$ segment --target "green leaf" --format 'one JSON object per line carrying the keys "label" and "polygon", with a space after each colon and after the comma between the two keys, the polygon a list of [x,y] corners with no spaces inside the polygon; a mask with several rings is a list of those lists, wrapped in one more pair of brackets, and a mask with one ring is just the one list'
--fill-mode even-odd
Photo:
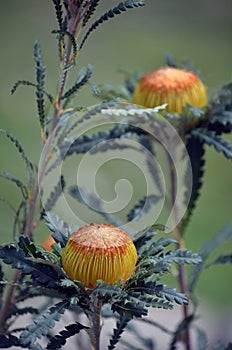
{"label": "green leaf", "polygon": [[52,209],[55,205],[58,199],[62,194],[65,186],[65,183],[63,175],[62,174],[58,183],[54,188],[52,192],[51,192],[47,201],[44,207],[44,209],[47,213],[47,211],[51,211]]}
{"label": "green leaf", "polygon": [[[181,223],[181,229],[182,235],[186,228],[193,211],[196,205],[196,202],[200,194],[200,190],[202,186],[203,181],[204,169],[205,160],[204,159],[204,146],[202,140],[192,134],[187,141],[186,148],[189,155],[190,160],[192,169],[192,190],[190,200],[187,207],[187,211]],[[186,185],[189,189],[188,183],[188,179],[186,177]]]}
{"label": "green leaf", "polygon": [[120,2],[117,6],[103,14],[100,18],[93,23],[85,35],[80,45],[80,49],[82,49],[83,46],[89,36],[99,25],[108,20],[115,17],[115,16],[120,14],[128,9],[134,8],[137,7],[144,6],[144,2],[141,0],[128,0],[124,2]]}
{"label": "green leaf", "polygon": [[2,177],[3,177],[8,180],[16,184],[16,185],[21,191],[23,198],[26,199],[28,198],[28,191],[26,187],[22,182],[22,181],[12,176],[10,173],[4,172],[4,173],[0,175]]}
{"label": "green leaf", "polygon": [[83,19],[82,26],[84,27],[88,22],[91,17],[94,13],[96,9],[99,4],[100,0],[92,0],[87,10]]}
{"label": "green leaf", "polygon": [[64,94],[61,98],[66,100],[64,103],[63,108],[65,109],[69,103],[70,103],[72,98],[73,98],[80,88],[86,84],[90,78],[93,72],[93,69],[91,65],[88,65],[86,70],[84,69],[82,69],[79,73],[76,81],[74,85],[66,92]]}
{"label": "green leaf", "polygon": [[21,347],[20,341],[19,340],[16,336],[10,335],[6,336],[2,334],[0,334],[0,348],[6,349],[7,348],[11,348],[13,346],[17,347]]}
{"label": "green leaf", "polygon": [[40,46],[38,42],[36,42],[34,46],[34,57],[36,64],[36,78],[37,84],[36,95],[37,107],[40,123],[42,130],[44,129],[45,119],[44,95],[44,89],[45,69],[42,59],[41,54]]}
{"label": "green leaf", "polygon": [[62,30],[63,24],[63,16],[62,7],[61,0],[52,0],[54,4],[56,13],[56,17],[59,25],[59,29]]}
{"label": "green leaf", "polygon": [[59,320],[61,316],[69,306],[69,302],[66,300],[63,301],[58,303],[50,308],[48,312],[46,312],[34,321],[34,324],[27,326],[25,330],[20,334],[20,343],[25,347],[27,347],[34,343],[37,339],[47,335],[50,331],[54,327],[56,322],[59,321]]}
{"label": "green leaf", "polygon": [[30,162],[25,153],[23,148],[19,142],[12,134],[7,131],[3,129],[0,129],[0,133],[4,134],[5,136],[9,138],[12,143],[14,144],[21,156],[27,166],[30,170],[33,170],[34,168],[33,164]]}
{"label": "green leaf", "polygon": [[192,134],[196,136],[203,142],[210,146],[214,146],[215,150],[218,152],[222,152],[225,156],[226,158],[231,159],[232,157],[232,144],[228,141],[224,139],[214,131],[210,131],[203,129],[197,129],[193,131]]}
{"label": "green leaf", "polygon": [[127,326],[127,325],[130,320],[131,319],[124,316],[121,316],[117,321],[116,326],[117,327],[113,329],[113,334],[110,339],[109,342],[108,350],[112,350],[114,349],[116,345],[119,341],[123,332]]}
{"label": "green leaf", "polygon": [[224,255],[221,255],[218,257],[212,262],[211,262],[205,266],[207,268],[213,266],[211,265],[223,264],[232,263],[232,253]]}
{"label": "green leaf", "polygon": [[71,324],[65,327],[65,330],[62,330],[59,334],[54,336],[50,338],[49,342],[46,348],[52,350],[60,349],[64,345],[66,344],[67,339],[73,336],[78,334],[81,330],[85,329],[89,329],[89,327],[85,326],[78,322]]}

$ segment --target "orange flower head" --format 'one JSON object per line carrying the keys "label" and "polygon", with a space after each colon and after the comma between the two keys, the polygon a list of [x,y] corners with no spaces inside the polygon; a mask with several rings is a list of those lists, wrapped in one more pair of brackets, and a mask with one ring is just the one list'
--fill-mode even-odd
{"label": "orange flower head", "polygon": [[90,224],[82,227],[71,235],[62,253],[62,264],[64,270],[70,279],[80,281],[90,288],[95,288],[97,280],[101,280],[106,283],[113,284],[120,279],[124,281],[130,277],[135,267],[138,258],[136,249],[131,239],[127,233],[114,226],[106,224]]}
{"label": "orange flower head", "polygon": [[47,250],[50,251],[52,251],[52,246],[55,242],[55,241],[52,236],[47,236],[42,243],[42,247]]}
{"label": "orange flower head", "polygon": [[201,108],[207,104],[207,88],[201,81],[197,75],[192,72],[182,69],[170,67],[163,67],[151,72],[141,78],[133,94],[133,103],[149,108],[152,108],[167,103],[166,111],[170,113],[182,113],[183,107],[189,104],[195,107]]}

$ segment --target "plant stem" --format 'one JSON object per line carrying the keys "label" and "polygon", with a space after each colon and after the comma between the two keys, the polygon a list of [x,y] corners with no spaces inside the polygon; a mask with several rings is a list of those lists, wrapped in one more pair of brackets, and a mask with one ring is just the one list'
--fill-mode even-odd
{"label": "plant stem", "polygon": [[[175,227],[173,231],[174,237],[177,241],[177,249],[182,249],[183,247],[183,242],[179,225],[178,224],[178,219],[179,217],[178,212],[178,208],[176,204],[175,199],[177,191],[177,182],[175,168],[172,163],[170,158],[168,154],[169,162],[170,175],[171,187],[171,203],[173,207],[174,219],[174,221]],[[185,270],[184,265],[178,265],[178,281],[181,293],[186,294],[186,283]],[[187,323],[183,336],[184,334],[183,340],[184,338],[185,349],[187,350],[191,350],[191,342],[190,335],[189,326]],[[188,305],[183,304],[182,309],[183,307],[183,319],[186,320],[189,315],[188,309]]]}
{"label": "plant stem", "polygon": [[99,297],[94,297],[93,303],[92,306],[92,311],[87,313],[87,315],[89,319],[93,335],[93,337],[90,336],[92,345],[93,345],[94,349],[95,350],[100,350],[100,339],[101,327],[101,323],[100,314],[102,305],[98,298]]}
{"label": "plant stem", "polygon": [[[16,290],[16,285],[10,285],[7,290],[5,300],[3,304],[2,308],[0,312],[0,333],[4,333],[4,326],[5,320],[8,314],[10,308],[13,303],[15,288]],[[17,282],[19,278],[20,274],[20,271],[18,270],[17,269],[14,273],[13,282]]]}

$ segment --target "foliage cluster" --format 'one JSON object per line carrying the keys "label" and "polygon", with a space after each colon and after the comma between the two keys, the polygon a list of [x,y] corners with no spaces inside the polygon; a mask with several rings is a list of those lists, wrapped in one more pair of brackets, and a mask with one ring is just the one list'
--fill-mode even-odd
{"label": "foliage cluster", "polygon": [[[21,84],[34,88],[41,134],[42,146],[48,145],[42,164],[39,180],[58,166],[59,162],[73,155],[86,153],[94,149],[95,153],[107,152],[104,142],[111,141],[111,149],[121,148],[116,141],[125,138],[134,139],[155,155],[157,143],[142,126],[146,123],[149,129],[159,128],[161,134],[164,130],[159,118],[160,114],[175,127],[186,146],[192,168],[193,184],[191,196],[185,217],[176,227],[173,239],[165,233],[165,226],[154,225],[136,233],[134,243],[138,251],[139,259],[134,272],[126,282],[119,281],[111,286],[99,280],[95,289],[89,289],[79,281],[71,281],[62,269],[61,258],[62,250],[74,228],[51,212],[65,189],[78,201],[83,202],[78,186],[68,186],[63,175],[48,194],[46,203],[42,206],[39,199],[38,167],[29,160],[21,144],[12,134],[5,130],[0,130],[16,147],[26,167],[28,178],[23,182],[5,171],[1,176],[15,184],[21,193],[22,199],[17,209],[13,208],[15,215],[13,226],[14,243],[0,246],[0,258],[4,264],[10,265],[16,271],[13,280],[9,281],[5,278],[4,269],[1,264],[0,305],[0,348],[18,347],[32,349],[58,349],[64,346],[69,338],[83,331],[87,332],[95,349],[100,349],[101,317],[114,317],[117,321],[108,344],[108,349],[114,349],[119,341],[130,320],[137,318],[144,321],[149,308],[173,309],[174,303],[180,304],[184,311],[183,320],[172,333],[162,328],[171,338],[170,349],[176,349],[177,343],[183,339],[187,350],[191,348],[189,329],[197,314],[197,303],[194,303],[193,312],[189,312],[188,305],[201,272],[213,265],[231,263],[231,253],[219,256],[209,263],[206,259],[224,242],[231,240],[232,234],[232,223],[225,226],[217,235],[204,245],[199,255],[183,248],[184,233],[200,192],[203,180],[205,146],[213,146],[217,152],[221,153],[228,159],[232,159],[232,145],[224,136],[232,131],[232,83],[225,85],[203,110],[187,106],[182,114],[168,114],[163,111],[141,109],[131,104],[133,92],[139,77],[138,74],[127,75],[123,86],[117,88],[110,86],[99,87],[90,82],[93,70],[91,66],[79,70],[76,80],[72,86],[67,87],[69,72],[75,68],[76,61],[90,34],[104,22],[131,9],[143,6],[143,1],[129,0],[120,3],[89,24],[99,4],[99,0],[84,1],[80,0],[53,0],[58,26],[52,33],[57,36],[60,71],[55,97],[45,89],[46,70],[43,62],[39,43],[35,42],[34,53],[36,72],[36,81],[18,80],[11,90],[13,94]],[[109,128],[89,133],[74,139],[70,136],[73,130],[106,110],[109,115],[113,107],[123,123],[111,123]],[[78,91],[86,84],[90,84],[95,95],[101,102],[92,108],[77,108],[71,104]],[[55,241],[51,253],[35,244],[34,239],[35,229],[41,221],[45,221]],[[89,318],[89,324],[85,325],[77,320],[67,326],[56,335],[52,332],[63,314],[69,310],[79,315],[83,313]],[[164,274],[171,273],[173,264],[177,264],[180,292],[166,286],[162,281]],[[37,296],[46,296],[50,305],[46,311],[36,307],[22,306],[25,300],[29,301]],[[14,321],[28,313],[33,316],[35,322],[20,329],[14,327]],[[119,224],[118,218],[104,212],[100,202],[90,193],[97,207],[102,213],[104,221]],[[143,208],[146,199],[142,198],[127,214],[128,221],[132,221]],[[198,349],[207,348],[207,338],[203,330],[198,330]],[[193,265],[188,283],[185,275],[184,264]],[[151,349],[153,345],[146,338],[141,338],[143,349]],[[81,117],[70,124],[75,111],[81,111]],[[215,349],[231,349],[231,344],[215,345]],[[49,103],[54,113],[47,115],[45,103]],[[55,152],[58,162],[48,163]],[[175,62],[169,57],[166,63],[175,67]],[[150,197],[150,204],[155,206],[155,197]],[[123,110],[117,106],[126,100]],[[169,250],[171,244],[175,244],[175,249]],[[154,322],[154,327],[163,327]],[[172,168],[170,164],[170,173],[173,177]],[[175,192],[175,181],[172,190]]]}

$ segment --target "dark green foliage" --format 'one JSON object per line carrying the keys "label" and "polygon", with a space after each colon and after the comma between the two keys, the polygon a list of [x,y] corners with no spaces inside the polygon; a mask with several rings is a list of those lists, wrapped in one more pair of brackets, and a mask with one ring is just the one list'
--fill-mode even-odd
{"label": "dark green foliage", "polygon": [[208,114],[208,129],[214,131],[218,134],[223,133],[230,133],[232,130],[232,83],[229,83],[220,90],[218,94],[213,100],[211,103],[210,108]]}
{"label": "dark green foliage", "polygon": [[47,212],[44,218],[46,222],[48,227],[53,233],[52,235],[55,241],[60,244],[63,249],[67,242],[72,230],[68,227],[68,225],[64,222],[56,215],[52,213]]}
{"label": "dark green foliage", "polygon": [[128,0],[124,2],[120,2],[117,6],[103,14],[100,18],[93,23],[85,35],[80,45],[80,49],[82,48],[87,39],[91,33],[93,31],[101,24],[104,22],[129,9],[136,7],[144,6],[144,2],[141,0]]}
{"label": "dark green foliage", "polygon": [[36,64],[36,78],[37,84],[36,95],[37,107],[40,123],[42,130],[44,129],[45,117],[44,96],[44,89],[45,69],[42,59],[41,54],[40,46],[38,42],[36,42],[34,46],[34,57]]}
{"label": "dark green foliage", "polygon": [[231,254],[223,255],[221,255],[212,262],[209,264],[205,266],[208,267],[209,267],[213,265],[220,264],[232,263],[232,252]]}
{"label": "dark green foliage", "polygon": [[7,336],[0,334],[0,348],[6,349],[7,348],[11,348],[13,346],[17,347],[21,347],[21,345],[19,339],[15,336],[11,335],[11,334]]}
{"label": "dark green foliage", "polygon": [[25,348],[25,346],[30,347],[32,343],[33,345],[37,339],[47,335],[52,328],[54,327],[55,323],[55,322],[59,321],[60,318],[69,305],[68,301],[64,300],[64,301],[58,303],[50,308],[49,311],[43,314],[38,318],[34,321],[34,324],[27,326],[25,330],[20,334],[20,342]]}
{"label": "dark green foliage", "polygon": [[218,135],[217,132],[209,130],[210,131],[203,129],[197,129],[195,130],[191,133],[200,139],[200,140],[210,146],[213,145],[216,151],[219,152],[223,152],[226,158],[231,159],[232,157],[232,144],[228,141],[222,138],[222,136]]}
{"label": "dark green foliage", "polygon": [[56,17],[59,25],[59,29],[62,30],[63,28],[63,14],[61,0],[51,0],[53,1],[56,13]]}
{"label": "dark green foliage", "polygon": [[[191,134],[187,141],[186,148],[189,155],[190,160],[192,169],[192,188],[190,200],[188,204],[187,211],[181,223],[182,231],[183,232],[187,225],[188,221],[190,218],[194,208],[195,208],[196,202],[200,194],[200,190],[202,185],[204,172],[204,166],[205,162],[204,157],[204,146],[202,140]],[[186,179],[187,191],[190,191],[188,184],[189,179]]]}
{"label": "dark green foliage", "polygon": [[56,283],[59,278],[59,275],[55,268],[39,259],[38,262],[35,260],[37,257],[33,252],[34,248],[27,238],[20,237],[18,244],[13,244],[6,246],[0,247],[0,257],[6,264],[10,264],[14,268],[22,270],[22,275],[30,275],[33,280],[34,285],[52,288],[56,290],[58,285]]}
{"label": "dark green foliage", "polygon": [[[61,36],[67,35],[72,44],[72,48],[73,50],[72,54],[73,56],[73,60],[75,59],[77,52],[78,48],[75,38],[72,33],[71,33],[68,31],[57,30],[53,30],[52,33],[55,34],[59,34]],[[68,69],[69,67],[68,65],[64,67],[64,70]],[[73,62],[72,63],[73,65]]]}
{"label": "dark green foliage", "polygon": [[28,198],[28,191],[26,187],[22,182],[21,180],[17,179],[10,174],[6,172],[4,172],[4,173],[0,175],[1,176],[12,182],[16,184],[16,185],[21,191],[23,198],[26,199]]}
{"label": "dark green foliage", "polygon": [[[23,80],[18,80],[14,85],[12,89],[11,90],[11,94],[14,94],[18,87],[22,85],[24,86],[28,86],[35,87],[37,90],[39,86],[36,84],[29,81]],[[44,89],[43,91],[44,95],[46,95],[50,102],[51,103],[55,102],[54,101],[53,97],[47,92]]]}
{"label": "dark green foliage", "polygon": [[1,129],[0,128],[0,133],[1,133],[8,137],[13,144],[14,144],[21,156],[27,166],[29,170],[33,170],[34,166],[33,165],[27,157],[25,153],[23,148],[19,142],[12,134],[5,130]]}
{"label": "dark green foliage", "polygon": [[67,326],[66,325],[65,330],[60,331],[59,335],[55,335],[54,337],[50,338],[50,340],[46,348],[52,350],[60,349],[62,346],[66,344],[67,339],[73,336],[78,334],[82,329],[86,329],[90,328],[83,325],[78,322],[75,323]]}
{"label": "dark green foliage", "polygon": [[131,319],[126,317],[120,316],[122,317],[119,317],[116,323],[116,328],[114,328],[113,333],[113,334],[111,337],[109,343],[111,344],[108,346],[108,350],[113,350],[120,339],[123,332],[127,326],[127,325],[130,320]]}
{"label": "dark green foliage", "polygon": [[100,1],[101,0],[92,0],[88,9],[86,12],[82,22],[82,26],[84,27],[87,23],[91,17],[94,13]]}
{"label": "dark green foliage", "polygon": [[84,69],[82,69],[79,73],[76,81],[74,85],[66,92],[64,94],[61,98],[61,99],[65,99],[65,101],[63,107],[64,108],[66,108],[68,104],[69,104],[71,100],[82,86],[84,86],[89,80],[92,74],[93,70],[92,66],[90,65],[88,65],[86,70]]}
{"label": "dark green foliage", "polygon": [[54,188],[52,192],[51,192],[49,197],[44,207],[45,211],[51,211],[51,210],[54,206],[56,203],[58,199],[62,194],[65,187],[65,183],[64,178],[61,174],[60,180],[56,186]]}

